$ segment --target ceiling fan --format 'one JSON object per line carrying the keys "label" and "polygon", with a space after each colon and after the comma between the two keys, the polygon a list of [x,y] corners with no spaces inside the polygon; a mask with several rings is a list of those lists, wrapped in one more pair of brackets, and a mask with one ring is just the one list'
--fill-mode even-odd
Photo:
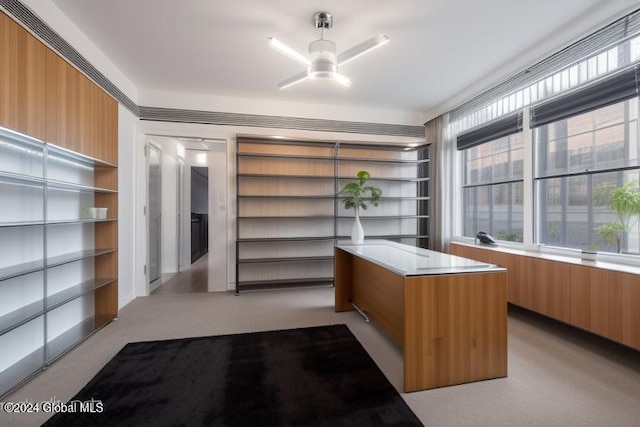
{"label": "ceiling fan", "polygon": [[277,85],[279,89],[284,89],[307,79],[331,79],[345,86],[350,86],[351,80],[338,72],[338,67],[373,49],[390,41],[390,37],[386,35],[379,35],[365,41],[339,54],[336,53],[336,44],[332,41],[324,39],[324,30],[333,28],[333,16],[326,12],[316,12],[313,17],[314,27],[321,30],[321,36],[319,40],[312,41],[309,45],[309,58],[303,55],[272,37],[267,39],[270,46],[279,52],[306,66],[307,70],[282,81]]}

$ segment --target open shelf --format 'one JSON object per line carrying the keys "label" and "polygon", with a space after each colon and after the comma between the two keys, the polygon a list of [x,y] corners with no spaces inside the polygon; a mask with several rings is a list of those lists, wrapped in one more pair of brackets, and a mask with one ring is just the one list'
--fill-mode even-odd
{"label": "open shelf", "polygon": [[342,161],[356,162],[377,163],[387,163],[410,164],[420,164],[429,162],[429,159],[406,160],[402,159],[390,159],[368,158],[346,157],[338,157],[337,160]]}
{"label": "open shelf", "polygon": [[319,278],[305,278],[295,279],[273,280],[251,281],[247,281],[239,282],[240,288],[243,290],[260,290],[277,289],[288,288],[307,287],[328,286],[332,286],[334,282],[334,277],[321,277]]}
{"label": "open shelf", "polygon": [[11,368],[0,372],[0,396],[5,395],[12,391],[38,373],[44,370],[44,345],[36,350],[30,353],[13,364]]}
{"label": "open shelf", "polygon": [[117,249],[92,249],[86,250],[78,251],[53,257],[47,259],[47,267],[50,268],[73,262],[88,258],[96,257],[113,252],[117,251]]}
{"label": "open shelf", "polygon": [[95,329],[95,317],[91,316],[83,320],[52,340],[47,342],[46,355],[46,363],[50,364],[89,336]]}
{"label": "open shelf", "polygon": [[253,263],[280,263],[297,262],[320,261],[333,261],[333,256],[303,256],[301,257],[294,257],[272,258],[263,258],[243,259],[239,259],[238,263],[242,264]]}
{"label": "open shelf", "polygon": [[[117,263],[115,258],[107,255],[117,252],[117,248],[100,248],[117,242],[117,173],[117,165],[0,128],[0,202],[6,206],[0,215],[1,240],[5,248],[16,247],[15,256],[11,254],[0,270],[0,313],[0,348],[11,351],[11,358],[18,359],[0,373],[0,397],[25,381],[101,326],[112,320],[117,312]],[[94,205],[107,208],[112,218],[84,218],[83,209]],[[45,335],[53,329],[61,335],[49,341]],[[48,296],[47,289],[51,292],[53,282],[61,290]],[[100,307],[102,314],[95,316],[96,307]],[[53,228],[71,226],[61,231]],[[12,265],[7,260],[16,257]],[[96,274],[113,278],[96,277]],[[70,252],[61,254],[66,249]]]}
{"label": "open shelf", "polygon": [[[322,141],[292,140],[283,141],[262,137],[238,135],[237,139],[236,168],[237,197],[236,246],[236,290],[294,287],[333,283],[333,277],[305,278],[305,275],[325,276],[334,256],[328,254],[339,235],[346,232],[346,221],[354,221],[353,211],[345,212],[342,202],[346,196],[338,193],[345,183],[356,181],[355,171],[365,169],[371,171],[372,177],[369,182],[383,190],[379,208],[373,208],[360,217],[364,225],[367,237],[378,238],[365,228],[374,225],[380,238],[405,239],[415,238],[417,245],[427,246],[430,208],[429,146],[411,147],[387,144],[365,144]],[[260,278],[261,274],[266,280],[242,280],[252,278]],[[287,280],[271,280],[279,276]],[[262,158],[273,162],[254,160]]]}
{"label": "open shelf", "polygon": [[6,314],[0,317],[0,336],[36,318],[44,313],[44,300],[38,300]]}
{"label": "open shelf", "polygon": [[0,281],[5,280],[39,271],[44,269],[44,261],[42,259],[14,265],[2,268],[0,268]]}
{"label": "open shelf", "polygon": [[79,284],[52,295],[46,298],[46,310],[50,311],[75,299],[92,292],[99,288],[115,281],[115,278],[97,278],[85,281]]}

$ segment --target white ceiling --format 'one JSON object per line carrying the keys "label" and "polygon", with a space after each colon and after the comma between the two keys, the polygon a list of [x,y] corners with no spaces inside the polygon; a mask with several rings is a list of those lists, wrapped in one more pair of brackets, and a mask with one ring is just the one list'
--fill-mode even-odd
{"label": "white ceiling", "polygon": [[[295,102],[305,102],[417,112],[430,116],[441,113],[582,36],[638,4],[635,0],[319,0],[315,1],[287,0],[52,0],[105,55],[142,91],[168,91]],[[325,38],[335,41],[339,52],[375,35],[384,33],[391,37],[390,43],[343,66],[340,71],[354,80],[350,89],[326,82],[306,81],[283,91],[276,88],[278,82],[302,70],[302,66],[269,48],[265,40],[272,35],[304,54],[310,42],[318,38],[319,31],[312,26],[312,15],[318,11],[326,11],[334,15],[334,27],[325,33]]]}

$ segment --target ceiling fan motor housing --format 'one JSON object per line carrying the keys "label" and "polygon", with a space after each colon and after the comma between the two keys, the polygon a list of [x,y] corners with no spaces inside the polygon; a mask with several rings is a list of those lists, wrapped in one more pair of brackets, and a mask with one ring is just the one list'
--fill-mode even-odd
{"label": "ceiling fan motor housing", "polygon": [[311,61],[311,64],[308,69],[308,75],[313,78],[332,78],[337,72],[337,59],[336,46],[334,42],[329,40],[315,40],[309,46],[309,53]]}
{"label": "ceiling fan motor housing", "polygon": [[315,12],[313,19],[315,28],[319,28],[328,29],[332,28],[333,22],[333,18],[332,14],[325,12]]}

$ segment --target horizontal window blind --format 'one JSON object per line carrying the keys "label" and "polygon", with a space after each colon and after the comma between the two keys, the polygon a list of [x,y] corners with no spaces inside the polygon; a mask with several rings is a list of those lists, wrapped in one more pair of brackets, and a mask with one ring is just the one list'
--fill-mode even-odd
{"label": "horizontal window blind", "polygon": [[577,63],[583,59],[602,52],[611,47],[621,43],[640,33],[640,10],[636,10],[599,30],[568,46],[547,58],[518,73],[499,84],[468,101],[451,111],[451,121],[453,122],[482,109],[497,100],[504,98],[537,82],[541,81],[557,72]]}
{"label": "horizontal window blind", "polygon": [[531,128],[536,127],[591,111],[629,99],[638,95],[638,79],[640,75],[640,67],[636,66],[603,79],[584,88],[544,103],[531,107]]}
{"label": "horizontal window blind", "polygon": [[522,111],[488,123],[478,128],[465,133],[457,135],[457,150],[463,150],[468,149],[493,140],[519,132],[523,130]]}

